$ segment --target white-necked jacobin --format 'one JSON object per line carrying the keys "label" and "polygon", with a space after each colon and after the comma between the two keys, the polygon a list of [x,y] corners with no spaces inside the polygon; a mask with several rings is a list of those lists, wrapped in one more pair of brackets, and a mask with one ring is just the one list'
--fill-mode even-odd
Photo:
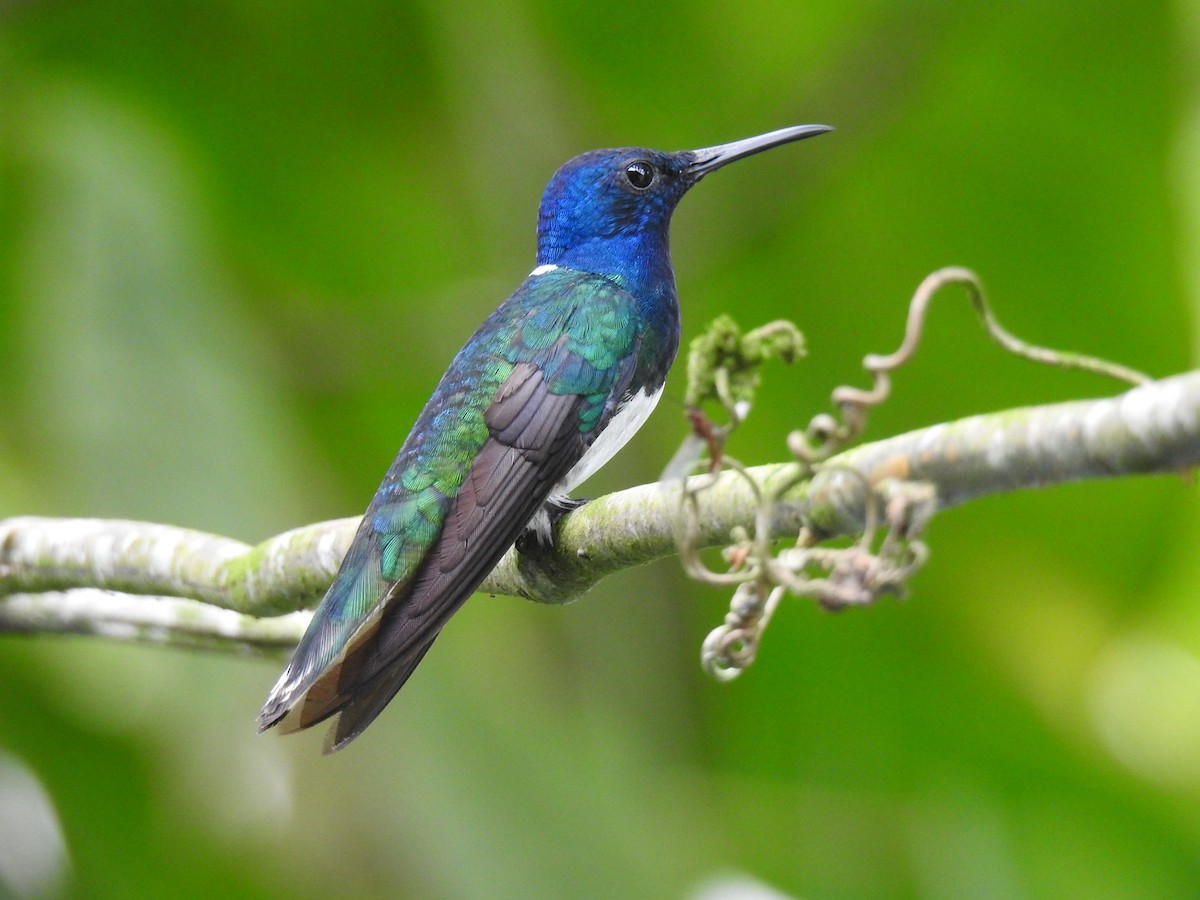
{"label": "white-necked jacobin", "polygon": [[371,723],[408,679],[444,626],[512,544],[528,530],[550,541],[554,520],[576,505],[566,494],[607,462],[644,422],[659,399],[680,340],[680,314],[668,242],[670,218],[682,195],[709,172],[762,150],[824,133],[828,126],[806,124],[704,149],[669,153],[640,148],[597,150],[573,158],[552,177],[539,209],[536,268],[484,322],[455,357],[424,408],[370,504],[342,565],[258,718],[260,732],[280,722],[285,732],[300,730],[337,716],[326,738],[326,753],[343,747]]}

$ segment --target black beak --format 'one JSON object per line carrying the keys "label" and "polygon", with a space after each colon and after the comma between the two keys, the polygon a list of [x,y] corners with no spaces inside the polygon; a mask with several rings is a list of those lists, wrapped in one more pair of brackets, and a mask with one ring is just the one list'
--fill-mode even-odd
{"label": "black beak", "polygon": [[691,151],[692,160],[687,167],[688,174],[698,179],[704,175],[729,163],[777,146],[819,135],[834,130],[828,125],[803,125],[781,129],[764,134],[716,146]]}

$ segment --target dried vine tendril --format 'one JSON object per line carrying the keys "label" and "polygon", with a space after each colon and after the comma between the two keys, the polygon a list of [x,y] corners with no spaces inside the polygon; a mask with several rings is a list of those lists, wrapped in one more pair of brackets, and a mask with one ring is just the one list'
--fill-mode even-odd
{"label": "dried vine tendril", "polygon": [[[676,537],[687,574],[709,585],[735,588],[728,613],[703,643],[701,658],[703,667],[722,682],[733,679],[754,661],[764,631],[785,593],[811,598],[828,611],[872,604],[885,595],[904,597],[909,580],[927,560],[929,551],[921,536],[936,507],[936,495],[930,484],[886,478],[874,483],[858,472],[827,469],[823,463],[858,438],[866,427],[868,412],[889,398],[892,373],[907,363],[918,349],[932,297],[947,285],[963,285],[989,336],[1006,351],[1039,363],[1094,372],[1137,384],[1150,380],[1143,373],[1093,357],[1035,346],[1016,338],[1001,327],[988,306],[979,278],[966,268],[950,267],[936,271],[922,282],[911,300],[904,339],[894,354],[865,356],[864,367],[875,380],[870,391],[843,385],[833,392],[832,402],[839,415],[817,414],[805,429],[788,435],[788,447],[797,461],[793,476],[773,483],[770,489],[755,481],[744,466],[724,451],[730,434],[748,416],[759,381],[760,365],[774,357],[790,363],[804,354],[803,338],[795,325],[781,320],[743,334],[729,316],[719,318],[690,346],[685,404],[692,431],[664,474],[664,480],[702,470],[703,476],[686,481]],[[820,547],[820,528],[804,525],[791,545],[775,552],[771,536],[772,515],[780,494],[820,471],[833,472],[860,481],[865,527],[850,547]],[[704,563],[697,548],[700,508],[697,498],[726,469],[745,479],[756,500],[753,527],[736,529],[723,555],[726,571],[715,571]],[[726,422],[719,424],[703,413],[702,405],[713,400],[723,408]]]}

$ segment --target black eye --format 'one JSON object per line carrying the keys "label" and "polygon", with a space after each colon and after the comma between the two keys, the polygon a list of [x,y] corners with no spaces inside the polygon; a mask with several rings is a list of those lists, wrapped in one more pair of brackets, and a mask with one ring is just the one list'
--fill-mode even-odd
{"label": "black eye", "polygon": [[645,190],[653,183],[656,172],[652,164],[643,160],[628,163],[624,170],[625,178],[632,187],[638,190]]}

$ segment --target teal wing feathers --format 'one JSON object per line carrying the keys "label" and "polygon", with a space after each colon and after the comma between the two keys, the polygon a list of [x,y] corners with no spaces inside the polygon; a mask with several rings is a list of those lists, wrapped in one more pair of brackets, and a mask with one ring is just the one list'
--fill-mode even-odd
{"label": "teal wing feathers", "polygon": [[641,333],[634,299],[611,280],[583,273],[560,270],[531,278],[485,322],[459,354],[422,413],[366,513],[342,567],[259,717],[260,730],[281,722],[285,731],[303,729],[337,714],[326,749],[342,747],[371,723],[409,677],[449,618],[472,593],[594,439],[633,375]]}

